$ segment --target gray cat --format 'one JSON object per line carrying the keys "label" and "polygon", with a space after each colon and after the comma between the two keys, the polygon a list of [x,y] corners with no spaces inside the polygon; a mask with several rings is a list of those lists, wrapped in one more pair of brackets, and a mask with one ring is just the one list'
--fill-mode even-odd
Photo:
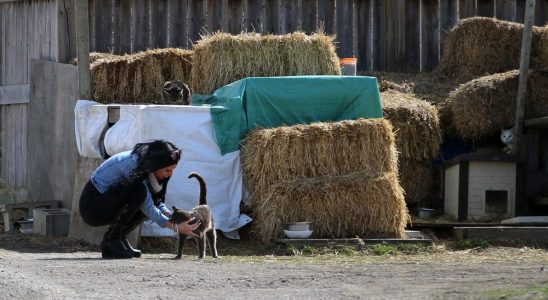
{"label": "gray cat", "polygon": [[501,133],[500,138],[502,142],[505,146],[503,149],[504,154],[513,154],[514,152],[514,137],[513,128],[508,128],[510,129],[501,129]]}
{"label": "gray cat", "polygon": [[179,80],[173,80],[169,81],[166,81],[163,86],[162,91],[162,102],[165,104],[173,104],[190,105],[191,100],[192,96],[192,92],[188,85],[184,83]]}
{"label": "gray cat", "polygon": [[[176,224],[187,221],[193,217],[196,219],[191,224],[199,221],[201,223],[198,228],[193,231],[197,236],[198,234],[197,241],[199,253],[199,258],[204,258],[206,254],[206,238],[209,243],[213,257],[217,259],[218,255],[216,245],[216,241],[217,237],[212,213],[210,207],[207,206],[207,198],[206,200],[207,189],[205,181],[202,176],[195,172],[193,172],[187,177],[190,178],[194,177],[199,181],[200,187],[200,192],[199,205],[190,211],[186,211],[173,206],[173,213],[171,216],[170,221]],[[185,234],[179,233],[178,238],[178,245],[175,259],[180,259],[182,256],[184,244],[187,237]]]}

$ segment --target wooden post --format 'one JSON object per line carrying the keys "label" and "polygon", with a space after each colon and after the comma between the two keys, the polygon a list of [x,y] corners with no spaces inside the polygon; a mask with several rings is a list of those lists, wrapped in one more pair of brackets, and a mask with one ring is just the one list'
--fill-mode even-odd
{"label": "wooden post", "polygon": [[89,57],[90,44],[89,41],[89,25],[88,4],[88,0],[74,0],[75,4],[74,8],[75,12],[76,42],[79,79],[78,77],[79,91],[79,99],[91,99],[91,81]]}
{"label": "wooden post", "polygon": [[[84,99],[91,100],[91,79],[89,57],[90,44],[89,41],[89,25],[88,0],[74,0],[75,22],[76,40],[76,44],[78,67],[78,99]],[[82,223],[78,205],[80,196],[83,186],[80,182],[84,182],[89,178],[89,174],[82,174],[82,169],[85,169],[87,159],[83,157],[78,157],[77,164],[77,170],[74,178],[73,193],[73,199],[70,229],[68,236],[82,239],[86,232],[90,232],[89,227],[81,228],[80,224]]]}
{"label": "wooden post", "polygon": [[523,129],[526,100],[527,82],[529,70],[530,55],[532,36],[532,29],[534,21],[536,0],[527,0],[524,21],[524,27],[522,41],[518,90],[516,100],[516,106],[514,126],[515,153],[517,158],[516,183],[516,215],[521,215],[525,213],[527,209],[525,196],[526,192],[526,156],[527,150],[524,144],[523,133]]}

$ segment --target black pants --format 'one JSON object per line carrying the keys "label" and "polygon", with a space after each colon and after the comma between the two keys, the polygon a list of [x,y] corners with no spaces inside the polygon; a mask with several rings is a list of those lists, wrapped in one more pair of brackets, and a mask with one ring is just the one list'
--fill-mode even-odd
{"label": "black pants", "polygon": [[85,223],[91,226],[100,226],[111,225],[116,217],[120,210],[127,206],[132,209],[137,209],[131,220],[126,220],[129,226],[127,227],[135,227],[147,218],[138,207],[146,200],[147,190],[144,184],[139,182],[131,185],[114,187],[101,194],[96,188],[90,179],[85,186],[80,197],[79,206],[81,216]]}

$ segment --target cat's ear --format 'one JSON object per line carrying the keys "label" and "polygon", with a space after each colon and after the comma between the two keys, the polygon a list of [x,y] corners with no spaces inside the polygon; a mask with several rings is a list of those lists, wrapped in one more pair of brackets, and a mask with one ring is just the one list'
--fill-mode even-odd
{"label": "cat's ear", "polygon": [[172,207],[172,208],[174,211],[177,210],[177,207],[173,206]]}

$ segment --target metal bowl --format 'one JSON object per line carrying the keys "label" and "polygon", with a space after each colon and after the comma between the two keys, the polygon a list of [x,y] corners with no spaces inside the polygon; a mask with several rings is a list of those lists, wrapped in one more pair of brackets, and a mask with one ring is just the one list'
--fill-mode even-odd
{"label": "metal bowl", "polygon": [[425,208],[420,208],[418,209],[419,217],[422,219],[429,219],[434,217],[436,212],[436,210],[435,209]]}

